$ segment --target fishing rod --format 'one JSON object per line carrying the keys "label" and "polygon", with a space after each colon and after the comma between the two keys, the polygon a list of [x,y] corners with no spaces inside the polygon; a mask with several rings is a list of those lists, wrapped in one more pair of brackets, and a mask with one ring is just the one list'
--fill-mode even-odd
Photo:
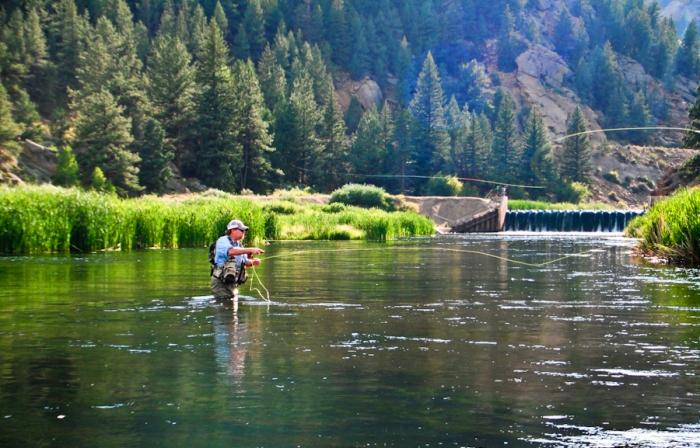
{"label": "fishing rod", "polygon": [[[390,178],[408,178],[431,179],[445,179],[453,176],[445,175],[428,176],[422,175],[402,175],[380,174],[354,174],[348,173],[347,175],[358,177]],[[544,186],[538,186],[514,184],[507,183],[474,178],[462,177],[454,176],[461,181],[475,182],[491,184],[503,186],[516,187],[531,189],[544,189]]]}
{"label": "fishing rod", "polygon": [[611,128],[606,129],[590,130],[569,134],[558,138],[553,141],[556,142],[560,142],[569,138],[584,135],[599,133],[614,132],[636,130],[665,130],[678,131],[689,132],[693,133],[700,134],[700,130],[687,128],[676,127],[654,126],[648,126],[644,127],[633,127]]}

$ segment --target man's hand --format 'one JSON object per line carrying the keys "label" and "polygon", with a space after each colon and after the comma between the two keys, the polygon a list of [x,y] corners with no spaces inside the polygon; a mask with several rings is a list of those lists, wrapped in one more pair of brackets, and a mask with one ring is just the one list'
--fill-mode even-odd
{"label": "man's hand", "polygon": [[264,250],[254,247],[250,248],[248,248],[249,254],[252,255],[257,255],[265,252],[264,251]]}
{"label": "man's hand", "polygon": [[260,265],[261,261],[260,259],[253,259],[255,258],[247,260],[249,261],[249,267],[252,267]]}

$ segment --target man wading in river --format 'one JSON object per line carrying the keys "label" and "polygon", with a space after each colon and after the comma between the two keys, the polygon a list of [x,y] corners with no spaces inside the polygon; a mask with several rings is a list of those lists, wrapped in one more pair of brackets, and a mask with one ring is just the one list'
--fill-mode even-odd
{"label": "man wading in river", "polygon": [[244,248],[241,241],[245,236],[245,232],[249,229],[239,220],[233,220],[228,223],[226,234],[218,239],[215,244],[211,284],[211,289],[217,301],[234,299],[234,307],[237,303],[238,286],[245,281],[245,268],[259,265],[261,260],[253,258],[256,255],[265,252],[258,248]]}

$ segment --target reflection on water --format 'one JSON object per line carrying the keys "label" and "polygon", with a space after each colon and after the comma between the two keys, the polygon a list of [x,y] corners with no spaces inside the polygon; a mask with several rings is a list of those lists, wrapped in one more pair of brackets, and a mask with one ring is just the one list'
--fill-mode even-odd
{"label": "reflection on water", "polygon": [[[350,243],[287,243],[268,247],[267,255],[282,255],[263,264],[257,272],[271,293],[271,303],[260,300],[245,286],[239,310],[210,301],[204,250],[157,251],[99,254],[76,257],[0,258],[0,446],[94,446],[97,439],[103,446],[173,445],[202,446],[513,446],[630,447],[700,446],[700,271],[644,266],[630,256],[632,241],[618,237],[509,235],[411,240],[388,244]],[[533,266],[511,263],[507,259],[529,262]]]}

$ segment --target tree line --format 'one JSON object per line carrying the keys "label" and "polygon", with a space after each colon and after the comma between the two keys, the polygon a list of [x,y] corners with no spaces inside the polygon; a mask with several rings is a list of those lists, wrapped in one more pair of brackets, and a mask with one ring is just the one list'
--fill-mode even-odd
{"label": "tree line", "polygon": [[[527,11],[535,6],[514,0],[478,1],[396,0],[275,0],[223,1],[28,0],[7,2],[0,12],[2,28],[0,47],[0,143],[12,149],[18,135],[52,141],[58,146],[59,172],[54,182],[66,185],[80,183],[128,195],[165,191],[172,169],[221,190],[265,192],[280,186],[307,186],[326,192],[348,181],[370,181],[397,192],[422,193],[430,186],[424,179],[371,177],[445,174],[544,186],[549,194],[566,199],[575,194],[570,182],[586,182],[590,175],[590,146],[584,136],[568,139],[555,158],[539,112],[526,107],[517,112],[513,99],[488,75],[480,59],[490,39],[496,38],[499,69],[511,71],[515,57],[528,44],[544,37]],[[673,83],[674,75],[696,76],[700,70],[697,29],[691,22],[679,47],[671,21],[660,17],[658,7],[639,1],[591,0],[561,12],[555,31],[557,49],[576,70],[570,82],[584,101],[603,113],[610,124],[645,125],[663,117],[664,109],[647,92],[630,90],[623,82],[617,54],[637,58],[651,74]],[[354,96],[346,112],[339,105],[334,79],[347,72],[354,80],[370,75],[386,91],[393,91],[392,101],[364,111]],[[568,117],[571,134],[586,128],[579,108]]]}

